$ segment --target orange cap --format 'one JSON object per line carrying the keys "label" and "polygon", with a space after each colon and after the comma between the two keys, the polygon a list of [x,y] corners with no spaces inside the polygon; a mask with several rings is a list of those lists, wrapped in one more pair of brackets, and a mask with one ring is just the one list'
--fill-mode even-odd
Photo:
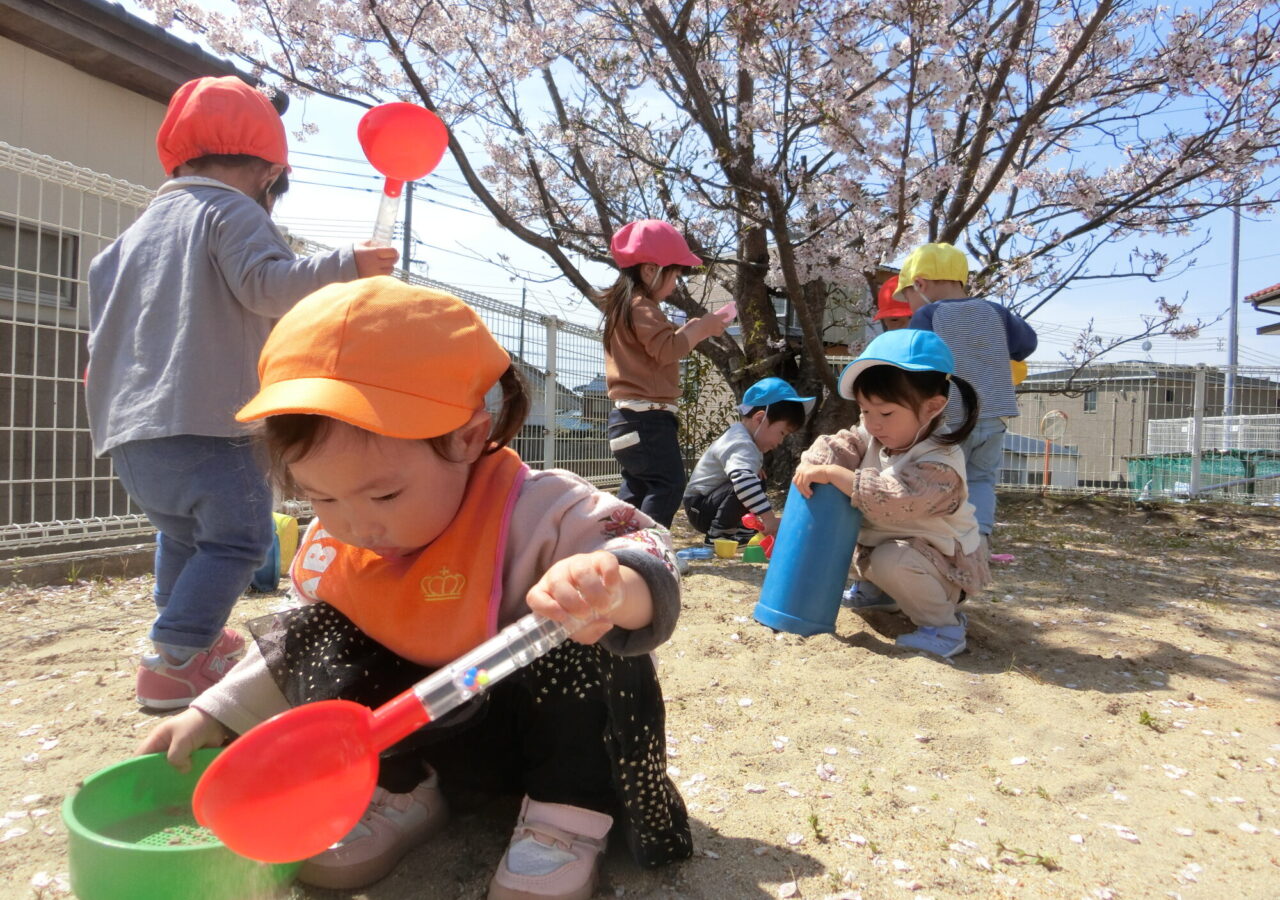
{"label": "orange cap", "polygon": [[197,78],[184,84],[173,94],[156,139],[158,156],[166,174],[172,174],[179,165],[202,156],[214,154],[240,154],[258,157],[272,163],[288,166],[286,133],[281,117],[267,97],[235,76]]}
{"label": "orange cap", "polygon": [[878,310],[873,321],[878,321],[888,318],[904,317],[909,319],[913,313],[908,303],[898,299],[894,296],[898,285],[898,276],[892,276],[882,284],[878,292]]}
{"label": "orange cap", "polygon": [[239,422],[292,413],[324,415],[384,436],[412,439],[440,436],[463,426],[484,403],[486,394],[510,365],[510,359],[472,308],[450,294],[407,284],[387,275],[328,285],[302,299],[279,321],[267,339],[259,361],[260,392],[236,414]]}

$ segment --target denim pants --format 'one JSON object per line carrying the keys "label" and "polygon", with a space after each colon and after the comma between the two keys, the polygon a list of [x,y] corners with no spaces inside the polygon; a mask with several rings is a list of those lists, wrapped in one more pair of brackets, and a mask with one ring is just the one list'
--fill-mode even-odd
{"label": "denim pants", "polygon": [[1007,429],[1003,418],[979,418],[974,429],[961,445],[966,461],[966,476],[970,502],[974,505],[980,533],[985,536],[992,535],[996,510],[995,488],[1003,458],[1003,438]]}
{"label": "denim pants", "polygon": [[608,416],[608,435],[611,449],[622,470],[622,484],[617,495],[620,499],[633,505],[665,527],[670,528],[676,512],[680,508],[686,479],[684,463],[678,440],[678,423],[675,414],[664,410],[638,411],[614,408]]}
{"label": "denim pants", "polygon": [[266,557],[273,541],[272,493],[250,442],[246,439],[181,435],[126,443],[109,450],[116,473],[134,503],[141,508],[159,532],[155,560],[155,602],[159,612],[149,635],[156,646],[180,660],[215,644],[235,604]]}

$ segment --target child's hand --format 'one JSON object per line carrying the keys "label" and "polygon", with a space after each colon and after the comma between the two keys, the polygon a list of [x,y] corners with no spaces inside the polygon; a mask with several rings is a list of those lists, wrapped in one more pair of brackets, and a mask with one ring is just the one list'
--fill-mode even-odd
{"label": "child's hand", "polygon": [[761,533],[765,536],[776,536],[780,523],[779,517],[770,510],[759,517],[760,521],[763,526]]}
{"label": "child's hand", "polygon": [[724,333],[729,324],[720,316],[713,313],[702,317],[697,320],[702,339],[709,337],[719,336]]}
{"label": "child's hand", "polygon": [[191,769],[191,755],[195,750],[206,747],[220,747],[230,736],[219,721],[206,713],[194,708],[188,709],[164,721],[153,729],[135,749],[135,756],[165,751],[169,763],[183,773]]}
{"label": "child's hand", "polygon": [[801,463],[795,471],[792,481],[803,496],[809,499],[812,495],[813,485],[822,483],[831,484],[850,497],[853,489],[853,472],[841,466],[831,465],[816,465]]}
{"label": "child's hand", "polygon": [[362,241],[354,245],[355,262],[358,274],[360,278],[391,274],[399,257],[398,251],[393,247],[371,241]]}
{"label": "child's hand", "polygon": [[553,564],[527,594],[527,603],[532,611],[559,622],[571,618],[583,621],[599,616],[597,620],[575,631],[570,637],[582,644],[592,644],[613,627],[613,616],[620,612],[618,606],[624,598],[623,578],[616,556],[604,550],[564,558]]}

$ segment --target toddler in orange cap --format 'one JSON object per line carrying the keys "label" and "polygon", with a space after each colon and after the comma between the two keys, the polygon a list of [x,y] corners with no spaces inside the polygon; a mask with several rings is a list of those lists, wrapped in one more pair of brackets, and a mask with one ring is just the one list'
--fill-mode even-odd
{"label": "toddler in orange cap", "polygon": [[515,832],[489,888],[491,900],[589,897],[601,854],[615,819],[640,864],[650,866],[688,857],[692,845],[685,808],[666,771],[663,699],[650,653],[671,635],[679,610],[679,584],[668,534],[646,515],[566,471],[531,471],[507,444],[522,425],[530,401],[515,367],[473,310],[451,295],[380,277],[319,289],[283,317],[266,343],[259,365],[261,390],[239,413],[240,420],[262,420],[265,446],[280,484],[309,498],[316,512],[289,573],[301,607],[250,623],[258,642],[228,676],[146,737],[138,752],[167,751],[171,762],[185,766],[194,748],[215,745],[296,704],[346,698],[375,708],[531,610],[557,620],[603,615],[567,642],[382,755],[378,788],[366,816],[341,842],[304,863],[299,878],[320,887],[351,889],[378,880],[443,825],[448,815],[442,788],[514,788],[524,796]]}
{"label": "toddler in orange cap", "polygon": [[142,658],[135,692],[140,705],[159,710],[182,708],[217,679],[244,653],[244,638],[226,625],[232,609],[273,544],[272,495],[262,469],[232,414],[257,390],[256,359],[275,320],[303,296],[328,283],[391,272],[396,251],[359,245],[299,260],[272,223],[268,211],[281,190],[288,167],[285,129],[278,112],[263,94],[233,76],[188,81],[173,96],[157,137],[157,153],[168,179],[140,217],[92,262],[88,276],[90,325],[86,396],[90,431],[97,454],[108,454],[130,498],[157,529],[154,599],[159,613],[149,633],[156,652]]}

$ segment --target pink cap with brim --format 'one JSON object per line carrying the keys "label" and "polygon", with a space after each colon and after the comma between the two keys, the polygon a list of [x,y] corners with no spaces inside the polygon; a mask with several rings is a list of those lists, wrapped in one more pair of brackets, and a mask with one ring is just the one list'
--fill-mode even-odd
{"label": "pink cap with brim", "polygon": [[646,219],[629,223],[618,230],[614,235],[610,245],[611,255],[619,267],[624,269],[649,262],[664,267],[674,265],[698,267],[703,265],[703,260],[693,254],[684,238],[673,226],[660,220]]}

